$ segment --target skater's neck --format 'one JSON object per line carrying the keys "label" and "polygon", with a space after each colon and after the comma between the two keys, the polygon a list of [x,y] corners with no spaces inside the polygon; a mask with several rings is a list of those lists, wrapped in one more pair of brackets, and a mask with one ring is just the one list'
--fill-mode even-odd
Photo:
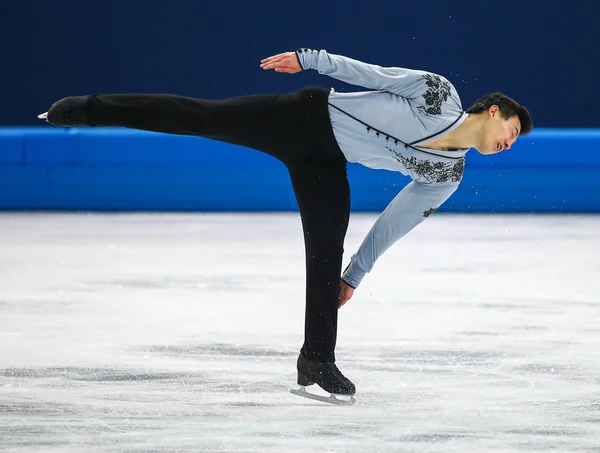
{"label": "skater's neck", "polygon": [[484,123],[481,115],[469,114],[465,120],[455,129],[439,138],[420,145],[421,147],[447,151],[474,148],[478,148],[483,140],[483,135]]}

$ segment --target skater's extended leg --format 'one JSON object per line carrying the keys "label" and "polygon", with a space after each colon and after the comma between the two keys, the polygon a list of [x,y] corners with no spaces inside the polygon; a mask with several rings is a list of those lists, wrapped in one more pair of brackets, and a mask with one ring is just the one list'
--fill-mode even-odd
{"label": "skater's extended leg", "polygon": [[115,126],[171,134],[199,136],[259,150],[282,160],[300,157],[302,153],[310,155],[320,152],[313,144],[312,135],[328,125],[327,106],[327,91],[317,87],[308,87],[293,93],[251,95],[218,100],[207,100],[167,94],[111,94],[68,97],[57,102],[49,109],[47,119],[50,123],[61,126]]}

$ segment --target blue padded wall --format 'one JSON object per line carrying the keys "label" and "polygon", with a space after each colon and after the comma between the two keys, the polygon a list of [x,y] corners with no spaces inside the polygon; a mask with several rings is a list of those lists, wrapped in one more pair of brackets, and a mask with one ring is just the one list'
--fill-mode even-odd
{"label": "blue padded wall", "polygon": [[[65,129],[41,126],[33,127],[0,128],[0,210],[86,210],[203,211],[292,211],[297,209],[287,172],[281,163],[256,151],[200,138],[176,136],[115,128],[88,129],[82,128]],[[537,129],[530,136],[521,138],[511,150],[492,156],[483,156],[472,150],[468,153],[464,179],[459,189],[439,212],[600,212],[600,129]],[[381,211],[409,180],[396,172],[368,169],[355,164],[349,164],[353,211]]]}

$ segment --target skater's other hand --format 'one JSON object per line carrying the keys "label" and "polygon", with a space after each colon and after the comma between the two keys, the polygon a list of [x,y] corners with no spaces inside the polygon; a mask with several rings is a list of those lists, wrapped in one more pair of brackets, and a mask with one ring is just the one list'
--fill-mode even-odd
{"label": "skater's other hand", "polygon": [[354,289],[342,280],[340,280],[340,286],[339,303],[338,308],[341,308],[346,302],[352,298],[354,291]]}
{"label": "skater's other hand", "polygon": [[302,68],[298,60],[298,58],[295,52],[286,52],[269,57],[262,60],[260,67],[265,70],[273,69],[277,72],[283,72],[293,74],[300,72]]}

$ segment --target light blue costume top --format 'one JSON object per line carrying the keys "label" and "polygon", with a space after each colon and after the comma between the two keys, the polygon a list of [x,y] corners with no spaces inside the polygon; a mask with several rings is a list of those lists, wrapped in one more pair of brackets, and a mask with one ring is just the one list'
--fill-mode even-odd
{"label": "light blue costume top", "polygon": [[371,91],[344,93],[331,91],[329,98],[329,113],[334,134],[347,160],[370,168],[397,171],[412,178],[412,182],[399,193],[380,216],[347,267],[342,277],[348,284],[356,288],[383,252],[438,208],[456,189],[461,181],[467,149],[448,151],[420,148],[419,144],[441,137],[458,127],[469,116],[463,110],[460,98],[454,86],[443,76],[426,71],[374,65],[330,53],[325,50],[297,49],[296,53],[303,69],[311,69],[350,84],[365,87]]}

